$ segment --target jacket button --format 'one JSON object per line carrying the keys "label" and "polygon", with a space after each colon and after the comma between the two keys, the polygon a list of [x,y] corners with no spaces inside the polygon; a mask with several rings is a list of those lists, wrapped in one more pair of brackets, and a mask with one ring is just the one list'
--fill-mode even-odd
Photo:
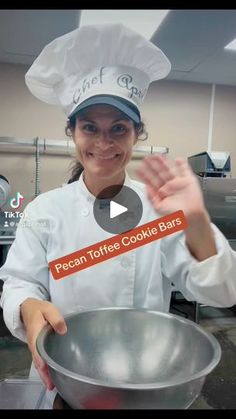
{"label": "jacket button", "polygon": [[120,263],[123,268],[128,268],[130,266],[130,262],[128,258],[127,257],[123,257]]}
{"label": "jacket button", "polygon": [[89,210],[87,209],[83,209],[81,213],[82,213],[83,216],[85,216],[89,215]]}

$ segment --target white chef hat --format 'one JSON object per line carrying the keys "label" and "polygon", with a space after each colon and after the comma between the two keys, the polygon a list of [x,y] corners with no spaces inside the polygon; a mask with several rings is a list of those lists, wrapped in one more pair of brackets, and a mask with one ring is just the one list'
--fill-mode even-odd
{"label": "white chef hat", "polygon": [[85,107],[97,104],[108,104],[114,106],[126,114],[136,122],[140,122],[140,106],[152,81],[161,79],[167,76],[171,67],[169,60],[159,48],[141,35],[121,24],[104,24],[92,26],[84,26],[54,40],[45,47],[25,75],[26,84],[33,95],[44,102],[62,106],[68,118],[70,118]]}

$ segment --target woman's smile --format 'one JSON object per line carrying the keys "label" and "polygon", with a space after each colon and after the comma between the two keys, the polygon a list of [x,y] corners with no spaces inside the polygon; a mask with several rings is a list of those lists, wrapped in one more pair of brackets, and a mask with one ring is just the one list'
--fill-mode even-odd
{"label": "woman's smile", "polygon": [[91,158],[98,161],[109,162],[119,158],[121,154],[119,153],[113,153],[105,155],[98,153],[94,153],[88,152],[86,153],[88,158]]}

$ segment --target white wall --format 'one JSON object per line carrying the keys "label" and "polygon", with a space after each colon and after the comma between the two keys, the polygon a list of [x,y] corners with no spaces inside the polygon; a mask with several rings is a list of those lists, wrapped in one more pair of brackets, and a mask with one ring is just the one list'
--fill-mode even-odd
{"label": "white wall", "polygon": [[[176,82],[164,80],[159,82],[152,83],[143,106],[143,117],[149,133],[149,138],[146,144],[169,147],[171,158],[179,156],[187,157],[193,154],[207,150],[209,115],[211,96],[211,85],[207,84]],[[67,138],[64,132],[66,117],[62,110],[54,106],[43,103],[30,94],[24,82],[24,75],[29,67],[21,65],[0,64],[0,137],[4,136],[30,140],[36,137],[61,140]],[[215,106],[213,124],[213,142],[212,149],[218,151],[223,150],[231,152],[232,172],[236,177],[236,148],[235,144],[236,122],[235,112],[236,108],[236,87],[222,86],[216,86]],[[8,178],[12,186],[12,192],[19,191],[26,195],[26,200],[30,200],[34,197],[35,159],[33,155],[23,154],[3,153],[0,147],[0,173]],[[41,156],[40,172],[41,176],[40,188],[41,192],[57,187],[68,180],[71,157],[53,156]],[[132,176],[136,163],[132,162],[128,168]]]}

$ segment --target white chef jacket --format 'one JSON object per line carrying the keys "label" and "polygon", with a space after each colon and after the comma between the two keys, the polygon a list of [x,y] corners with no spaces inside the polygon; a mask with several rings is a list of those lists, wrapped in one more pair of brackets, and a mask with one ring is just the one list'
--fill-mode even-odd
{"label": "white chef jacket", "polygon": [[[23,226],[23,218],[20,222],[16,232],[16,237],[10,249],[5,263],[0,270],[0,277],[4,282],[1,302],[5,322],[12,334],[26,342],[25,330],[20,318],[20,304],[28,297],[44,300],[50,300],[64,316],[82,309],[101,307],[118,306],[150,309],[165,312],[169,311],[172,283],[180,290],[186,299],[193,300],[216,307],[231,306],[236,303],[236,253],[232,250],[225,237],[216,226],[212,224],[217,248],[217,254],[201,262],[197,261],[190,253],[185,243],[185,233],[181,231],[135,249],[58,280],[54,279],[48,267],[49,262],[113,236],[101,228],[94,219],[93,206],[95,198],[88,190],[81,175],[79,180],[40,195],[27,205],[25,212],[32,225]],[[146,196],[144,184],[130,179],[126,172],[125,185],[131,187],[139,196],[143,204],[143,214],[139,226],[160,217],[151,205]]]}

